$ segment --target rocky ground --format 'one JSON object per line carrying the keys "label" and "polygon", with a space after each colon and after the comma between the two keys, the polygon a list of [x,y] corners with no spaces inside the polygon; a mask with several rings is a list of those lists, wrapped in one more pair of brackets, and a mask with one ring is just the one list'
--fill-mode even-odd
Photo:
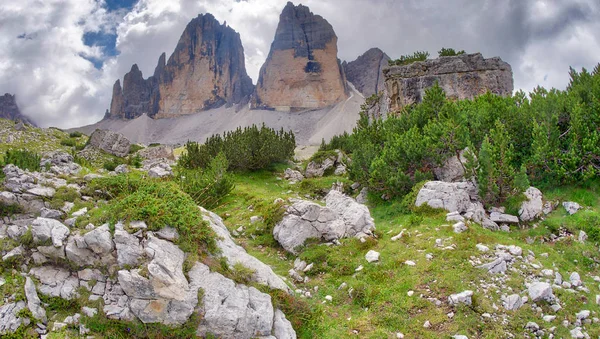
{"label": "rocky ground", "polygon": [[[60,151],[64,134],[54,137],[55,150],[42,157],[40,171],[26,171],[11,165],[4,166],[0,203],[3,215],[0,224],[1,277],[0,282],[0,333],[9,337],[142,337],[303,338],[596,338],[600,336],[599,204],[600,183],[579,187],[529,189],[522,201],[486,211],[478,201],[471,184],[463,182],[430,182],[403,201],[385,201],[345,178],[346,157],[334,151],[310,163],[276,166],[272,170],[234,174],[236,188],[213,212],[192,205],[191,210],[180,207],[189,203],[171,184],[173,160],[167,147],[139,151],[149,158],[139,170],[123,164],[111,172],[89,165],[75,164],[71,155]],[[148,201],[177,209],[177,214],[195,216],[199,227],[207,227],[200,239],[175,219],[169,226],[139,202]],[[132,183],[140,180],[163,192],[140,200],[136,192],[128,197],[111,195],[106,183]],[[124,143],[117,136],[106,136],[99,144],[119,153]],[[17,136],[12,124],[5,133]],[[165,193],[175,204],[159,199]],[[146,218],[138,218],[140,209],[146,211]],[[39,135],[54,132],[34,130]]]}

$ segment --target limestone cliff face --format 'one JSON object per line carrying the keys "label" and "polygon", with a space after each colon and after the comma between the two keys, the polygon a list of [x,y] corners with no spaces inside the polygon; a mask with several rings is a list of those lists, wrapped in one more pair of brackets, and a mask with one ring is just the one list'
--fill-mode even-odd
{"label": "limestone cliff face", "polygon": [[486,59],[479,53],[437,58],[402,66],[394,66],[384,69],[385,83],[385,89],[390,111],[396,111],[409,104],[421,101],[427,88],[431,87],[437,81],[445,92],[447,97],[455,99],[462,99],[473,98],[488,91],[500,95],[511,95],[514,87],[512,70],[510,65],[497,57]]}
{"label": "limestone cliff face", "polygon": [[0,118],[2,118],[17,121],[21,121],[27,123],[31,125],[36,126],[34,122],[26,116],[22,115],[19,109],[15,100],[15,96],[7,93],[0,97]]}
{"label": "limestone cliff face", "polygon": [[295,6],[289,1],[280,16],[280,20],[271,49],[265,64],[261,68],[258,82],[253,100],[253,108],[266,108],[282,110],[325,107],[340,102],[348,97],[344,73],[337,56],[337,37],[331,25],[319,15],[315,15],[305,6],[301,5]]}
{"label": "limestone cliff face", "polygon": [[253,90],[252,82],[246,72],[243,48],[239,34],[225,24],[221,25],[211,14],[203,14],[192,20],[185,29],[173,53],[166,62],[166,54],[161,55],[153,75],[145,80],[137,65],[133,65],[131,71],[124,76],[122,88],[119,79],[114,86],[109,118],[133,119],[145,113],[154,118],[171,117],[190,114],[221,106],[241,103],[249,97]]}
{"label": "limestone cliff face", "polygon": [[384,90],[384,83],[383,68],[388,67],[389,56],[378,48],[371,48],[366,52],[355,60],[348,63],[344,62],[343,67],[348,81],[352,83],[358,91],[362,93],[366,97],[367,97]]}

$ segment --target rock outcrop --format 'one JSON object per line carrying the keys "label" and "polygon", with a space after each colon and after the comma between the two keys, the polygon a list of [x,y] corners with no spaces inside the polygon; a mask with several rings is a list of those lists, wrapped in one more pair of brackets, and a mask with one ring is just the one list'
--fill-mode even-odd
{"label": "rock outcrop", "polygon": [[353,199],[335,190],[331,190],[325,198],[326,208],[310,201],[298,200],[288,208],[283,220],[276,225],[273,231],[274,238],[289,252],[297,254],[299,247],[303,246],[305,241],[310,238],[321,239],[327,241],[333,241],[348,237],[365,237],[371,235],[375,227],[374,221],[367,207],[358,203]]}
{"label": "rock outcrop", "polygon": [[110,111],[105,118],[133,119],[144,114],[154,118],[171,117],[195,113],[224,105],[230,105],[244,102],[253,91],[252,81],[246,74],[244,53],[239,34],[225,24],[221,24],[210,14],[201,14],[187,25],[173,53],[167,61],[164,52],[160,57],[153,76],[145,80],[137,65],[133,65],[130,72],[125,75],[122,87],[119,79],[114,85]]}
{"label": "rock outcrop", "polygon": [[120,157],[124,157],[128,155],[131,145],[130,141],[121,134],[117,133],[107,130],[95,130],[91,135],[89,139],[88,144],[85,148],[90,147],[102,150],[106,152]]}
{"label": "rock outcrop", "polygon": [[511,66],[497,57],[486,59],[479,53],[445,57],[418,62],[402,66],[394,66],[384,69],[386,94],[388,98],[390,111],[396,111],[407,105],[421,101],[427,88],[431,87],[437,81],[445,92],[447,97],[454,99],[462,99],[473,98],[488,91],[500,95],[511,95],[513,90],[513,78]]}
{"label": "rock outcrop", "polygon": [[329,106],[346,99],[348,95],[345,76],[340,62],[337,57],[337,37],[331,25],[322,17],[311,12],[308,7],[301,5],[295,6],[289,1],[280,16],[280,20],[270,52],[265,63],[261,68],[253,102],[253,107],[281,110],[285,111],[306,108],[319,108]]}
{"label": "rock outcrop", "polygon": [[2,96],[0,96],[0,118],[16,121],[18,121],[29,124],[33,126],[36,126],[34,122],[29,118],[21,114],[20,110],[15,100],[15,96],[8,93],[6,93]]}
{"label": "rock outcrop", "polygon": [[344,62],[343,67],[348,81],[352,83],[357,90],[362,93],[365,97],[369,97],[374,94],[378,93],[384,89],[384,83],[383,68],[388,66],[389,56],[378,48],[371,48],[355,60],[348,63]]}

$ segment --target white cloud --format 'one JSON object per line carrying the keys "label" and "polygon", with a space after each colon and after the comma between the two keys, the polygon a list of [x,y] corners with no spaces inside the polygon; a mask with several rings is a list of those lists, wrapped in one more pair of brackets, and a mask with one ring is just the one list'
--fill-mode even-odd
{"label": "white cloud", "polygon": [[[269,51],[281,11],[287,0],[140,0],[128,14],[123,11],[107,12],[101,0],[19,0],[0,6],[0,92],[16,93],[21,110],[43,126],[53,125],[68,127],[91,123],[100,119],[109,106],[113,83],[120,78],[137,62],[145,77],[152,75],[161,52],[172,53],[183,30],[189,21],[200,13],[211,12],[220,22],[224,22],[240,33],[245,50],[247,70],[254,82]],[[536,84],[564,88],[568,82],[568,66],[594,68],[600,54],[600,5],[594,0],[488,0],[474,2],[470,0],[437,1],[351,0],[305,0],[301,2],[332,23],[338,37],[339,58],[351,61],[370,47],[379,47],[393,57],[419,50],[426,50],[434,54],[442,47],[453,47],[471,52],[480,51],[487,57],[498,56],[512,64],[515,75],[515,87],[530,91]],[[85,46],[82,37],[88,31],[114,32],[118,34],[117,48],[121,54],[116,57],[106,57],[101,48]],[[86,59],[91,57],[105,60],[102,70],[98,70]]]}

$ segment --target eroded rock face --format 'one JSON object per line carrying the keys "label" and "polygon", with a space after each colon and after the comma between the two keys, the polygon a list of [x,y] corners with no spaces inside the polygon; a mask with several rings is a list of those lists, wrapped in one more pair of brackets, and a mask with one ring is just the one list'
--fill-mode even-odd
{"label": "eroded rock face", "polygon": [[378,48],[371,48],[355,60],[348,63],[344,62],[343,67],[348,81],[352,83],[357,90],[362,93],[364,97],[368,97],[374,94],[378,93],[384,89],[384,83],[383,68],[388,66],[389,56]]}
{"label": "eroded rock face", "polygon": [[85,147],[91,147],[100,149],[106,152],[120,157],[124,157],[128,155],[131,145],[130,141],[125,137],[121,134],[107,130],[103,130],[97,129],[91,135],[89,139],[88,146]]}
{"label": "eroded rock face", "polygon": [[18,121],[32,125],[36,126],[34,122],[29,118],[21,114],[20,109],[19,109],[15,99],[15,96],[8,93],[6,93],[2,96],[0,96],[0,118],[11,120]]}
{"label": "eroded rock face", "polygon": [[471,208],[471,203],[472,197],[477,195],[477,188],[474,184],[467,182],[450,183],[438,181],[430,181],[425,184],[418,194],[415,204],[418,207],[425,204],[433,208],[438,208],[447,210],[449,212],[457,212],[461,213],[466,212]]}
{"label": "eroded rock face", "polygon": [[386,93],[388,97],[390,111],[396,111],[409,104],[421,101],[427,88],[431,87],[437,81],[449,98],[456,99],[468,99],[485,93],[489,91],[495,94],[506,96],[512,94],[514,86],[511,66],[497,57],[486,59],[479,53],[474,53],[428,60],[401,66],[394,66],[384,69]]}
{"label": "eroded rock face", "polygon": [[287,291],[291,290],[279,276],[275,274],[271,268],[256,258],[250,255],[240,246],[234,242],[228,230],[219,216],[202,208],[203,215],[203,219],[208,222],[210,226],[217,235],[217,246],[221,251],[221,255],[226,258],[230,265],[234,265],[238,263],[254,271],[252,278],[257,282],[273,288]]}
{"label": "eroded rock face", "polygon": [[301,5],[295,6],[289,1],[280,16],[280,20],[270,52],[265,63],[261,68],[252,107],[282,110],[289,110],[307,108],[317,108],[329,106],[344,100],[348,97],[344,73],[337,56],[337,37],[331,25],[323,18],[310,12],[308,7]]}
{"label": "eroded rock face", "polygon": [[197,263],[189,273],[190,284],[194,289],[203,289],[203,299],[201,305],[201,310],[203,317],[196,334],[205,338],[208,334],[225,339],[264,337],[272,338],[272,334],[276,339],[289,338],[296,339],[296,334],[291,325],[279,310],[274,309],[269,295],[261,292],[254,288],[238,284],[216,272],[210,272],[208,267],[201,263]]}
{"label": "eroded rock face", "polygon": [[164,53],[160,57],[153,76],[145,80],[137,65],[133,65],[131,71],[125,75],[122,88],[119,79],[114,86],[110,112],[106,118],[133,119],[144,114],[155,118],[169,117],[194,113],[228,104],[242,103],[253,91],[252,81],[246,73],[243,48],[239,34],[225,24],[221,24],[210,14],[201,14],[187,25],[173,53],[167,61]]}
{"label": "eroded rock face", "polygon": [[297,254],[299,248],[308,238],[313,238],[331,241],[348,237],[365,237],[371,235],[375,227],[374,222],[367,207],[358,203],[353,199],[335,190],[331,190],[326,197],[326,208],[310,201],[299,200],[289,207],[286,215],[281,222],[276,225],[273,231],[274,238],[289,252]]}

